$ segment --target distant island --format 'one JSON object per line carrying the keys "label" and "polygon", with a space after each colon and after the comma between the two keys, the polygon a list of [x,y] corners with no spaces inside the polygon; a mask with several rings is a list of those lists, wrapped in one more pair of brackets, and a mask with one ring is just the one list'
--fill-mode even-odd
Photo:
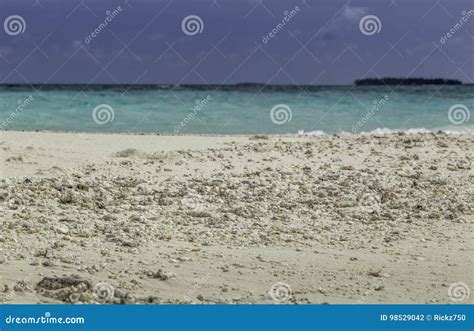
{"label": "distant island", "polygon": [[360,79],[355,81],[354,85],[358,86],[373,85],[460,85],[464,84],[461,81],[453,79],[449,79],[435,78],[431,79],[425,78],[395,78],[388,77],[384,78],[374,78]]}
{"label": "distant island", "polygon": [[96,91],[109,90],[116,90],[120,92],[135,90],[184,90],[205,91],[209,90],[228,91],[273,92],[317,92],[322,90],[344,88],[350,88],[354,86],[400,86],[409,85],[413,86],[418,85],[454,85],[473,86],[473,83],[464,83],[460,80],[436,78],[432,79],[422,78],[371,78],[355,80],[352,85],[323,85],[271,84],[256,82],[242,82],[231,84],[185,84],[165,83],[143,84],[132,84],[125,82],[121,84],[81,83],[30,83],[26,84],[22,83],[0,83],[0,90],[23,91],[37,90],[41,91],[52,90],[70,90],[79,91],[92,90]]}

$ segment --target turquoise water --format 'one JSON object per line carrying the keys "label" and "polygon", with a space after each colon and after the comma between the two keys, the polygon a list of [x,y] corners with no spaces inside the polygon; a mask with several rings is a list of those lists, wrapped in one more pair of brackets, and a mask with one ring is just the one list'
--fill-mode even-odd
{"label": "turquoise water", "polygon": [[474,105],[474,86],[458,86],[350,87],[313,87],[308,89],[276,87],[263,89],[259,86],[226,87],[222,89],[198,87],[136,87],[128,89],[96,87],[87,89],[66,87],[36,90],[31,88],[0,87],[0,128],[10,130],[41,130],[99,132],[232,134],[255,133],[289,133],[322,131],[326,133],[349,132],[369,132],[382,129],[397,130],[420,129],[458,131],[472,131],[473,127],[471,115]]}

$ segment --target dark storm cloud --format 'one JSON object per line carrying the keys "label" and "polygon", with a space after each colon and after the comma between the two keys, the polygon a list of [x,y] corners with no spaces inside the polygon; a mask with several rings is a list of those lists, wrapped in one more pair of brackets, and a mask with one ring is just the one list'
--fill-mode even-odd
{"label": "dark storm cloud", "polygon": [[[206,1],[112,0],[93,1],[26,0],[22,1],[3,1],[0,5],[0,82],[7,83],[224,83],[250,82],[308,84],[346,84],[365,76],[415,76],[456,78],[466,82],[473,82],[473,16],[469,16],[469,10],[474,9],[471,1],[457,0],[432,1],[426,0],[355,0],[351,1],[329,0],[288,1],[284,0],[251,1],[213,0]],[[3,22],[12,15],[20,15],[26,23],[25,32],[10,36],[3,28]],[[190,15],[197,15],[203,22],[202,32],[192,36],[182,33],[182,19]],[[364,35],[359,28],[359,23],[366,15],[374,15],[380,20],[381,30],[373,35]],[[441,38],[454,29],[454,33],[442,43]],[[463,25],[457,24],[464,18]]]}

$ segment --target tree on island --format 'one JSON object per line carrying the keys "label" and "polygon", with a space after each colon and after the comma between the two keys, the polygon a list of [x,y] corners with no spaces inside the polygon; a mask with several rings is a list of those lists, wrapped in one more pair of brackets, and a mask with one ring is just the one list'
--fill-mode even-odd
{"label": "tree on island", "polygon": [[433,78],[398,78],[387,77],[383,78],[375,78],[359,79],[354,82],[354,85],[358,86],[371,85],[462,85],[461,81],[453,79]]}

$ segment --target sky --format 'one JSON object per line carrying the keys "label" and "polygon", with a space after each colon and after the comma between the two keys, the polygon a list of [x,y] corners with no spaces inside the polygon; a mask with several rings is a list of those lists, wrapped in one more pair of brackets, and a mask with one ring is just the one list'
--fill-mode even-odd
{"label": "sky", "polygon": [[473,41],[474,29],[474,3],[470,0],[292,0],[116,0],[0,0],[0,84],[230,84],[248,82],[272,84],[350,84],[357,78],[390,76],[401,77],[438,77],[458,79],[466,83],[474,82]]}

